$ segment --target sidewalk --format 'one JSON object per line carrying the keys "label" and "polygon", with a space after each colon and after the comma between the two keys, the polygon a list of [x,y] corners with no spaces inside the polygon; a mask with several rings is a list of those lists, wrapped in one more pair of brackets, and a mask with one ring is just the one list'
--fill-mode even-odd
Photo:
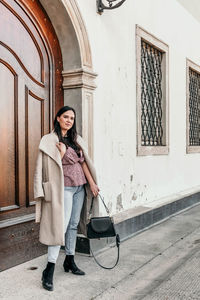
{"label": "sidewalk", "polygon": [[[69,300],[74,299],[85,300],[100,299],[113,300],[123,299],[168,300],[200,299],[200,258],[200,225],[200,204],[194,207],[172,217],[161,223],[135,236],[121,244],[120,255],[120,260],[118,266],[112,270],[105,270],[100,268],[91,257],[76,254],[76,259],[77,265],[86,272],[86,276],[76,276],[71,273],[64,273],[62,265],[64,258],[64,252],[61,250],[56,267],[54,278],[54,292],[49,292],[43,289],[41,283],[41,274],[46,264],[46,255],[7,270],[0,273],[0,299],[5,300],[18,299],[22,300],[37,299],[50,299]],[[107,266],[112,265],[115,260],[117,250],[112,248],[98,255],[98,259]],[[31,270],[32,267],[38,267],[34,270]]]}

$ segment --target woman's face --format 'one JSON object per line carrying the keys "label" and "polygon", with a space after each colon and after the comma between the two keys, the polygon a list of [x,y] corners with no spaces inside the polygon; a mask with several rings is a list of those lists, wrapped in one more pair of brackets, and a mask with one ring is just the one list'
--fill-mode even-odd
{"label": "woman's face", "polygon": [[57,117],[57,121],[59,122],[61,129],[62,130],[67,131],[71,129],[74,123],[75,116],[73,111],[71,110],[69,110],[65,112],[59,117]]}

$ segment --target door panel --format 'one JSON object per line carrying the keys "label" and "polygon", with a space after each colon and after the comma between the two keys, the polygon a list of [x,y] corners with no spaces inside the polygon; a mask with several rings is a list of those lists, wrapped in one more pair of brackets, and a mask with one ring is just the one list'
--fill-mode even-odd
{"label": "door panel", "polygon": [[[57,37],[49,19],[38,0],[0,0],[0,109],[1,113],[0,124],[1,139],[0,148],[0,231],[0,271],[41,254],[47,249],[38,242],[38,233],[39,225],[34,223],[35,203],[33,197],[33,178],[39,142],[42,136],[50,131],[52,127],[52,117],[56,106],[63,105],[63,99],[61,74],[62,68],[62,57]],[[15,248],[15,258],[11,256]],[[59,61],[59,69],[57,67]],[[57,101],[58,95],[60,99]]]}
{"label": "door panel", "polygon": [[[41,81],[41,74],[42,58],[41,53],[38,52],[39,48],[38,44],[31,32],[28,26],[30,22],[23,16],[23,12],[17,8],[17,11],[13,11],[12,6],[11,7],[13,1],[7,1],[3,3],[5,4],[0,3],[1,18],[0,19],[0,28],[6,28],[6,30],[0,30],[0,36],[1,40],[4,44],[5,47],[8,47],[9,51],[13,53],[22,63],[27,70],[36,80]],[[29,49],[29,51],[24,51],[25,48]],[[34,58],[34,65],[33,62],[33,56]],[[19,36],[21,38],[15,38]],[[28,24],[25,23],[28,22]]]}
{"label": "door panel", "polygon": [[[13,74],[6,65],[0,62],[0,88],[1,94],[0,109],[1,113],[0,124],[1,139],[0,148],[1,157],[0,162],[1,177],[0,184],[0,191],[1,207],[5,208],[16,204],[16,170],[15,161],[16,157],[15,148],[15,101],[14,97],[15,93],[14,88],[15,87],[14,83],[15,79]],[[7,149],[7,151],[4,150]]]}
{"label": "door panel", "polygon": [[[44,108],[45,100],[34,94],[29,90],[29,92],[27,88],[26,97],[26,117],[25,115],[26,123],[26,169],[27,189],[27,193],[26,197],[27,201],[27,206],[32,205],[33,203],[33,178],[35,166],[35,162],[37,157],[38,150],[38,146],[41,138],[44,134]],[[37,120],[37,122],[34,121]]]}
{"label": "door panel", "polygon": [[[8,96],[8,99],[4,100],[2,105],[6,120],[0,119],[1,128],[5,123],[5,135],[7,135],[7,150],[4,159],[0,156],[0,163],[5,165],[2,172],[4,180],[2,180],[2,194],[4,197],[0,198],[0,206],[8,207],[11,203],[15,202],[15,183],[16,181],[15,174],[18,170],[15,171],[15,161],[17,161],[26,168],[21,170],[21,174],[25,172],[26,198],[25,204],[23,193],[19,193],[18,202],[20,207],[26,204],[28,213],[28,207],[30,203],[30,191],[32,194],[32,189],[35,160],[31,158],[32,156],[30,149],[35,151],[38,146],[38,142],[41,138],[43,134],[50,131],[49,112],[49,103],[50,99],[49,90],[49,69],[48,54],[45,49],[45,46],[33,25],[31,20],[27,20],[27,16],[19,6],[17,7],[15,1],[8,0],[7,2],[3,1],[0,4],[0,10],[3,17],[0,23],[6,30],[0,30],[1,46],[3,50],[0,54],[2,60],[7,60],[6,63],[10,65],[14,73],[19,79],[23,78],[24,87],[22,87],[25,95],[22,99],[18,97],[19,87],[13,84],[13,74],[9,71],[5,74],[2,70],[2,76],[6,75],[2,84],[4,84],[0,93],[1,99]],[[25,150],[13,142],[17,139],[16,135],[25,140]],[[20,102],[20,105],[25,107],[25,114],[16,107],[14,99],[15,93]],[[18,120],[22,120],[25,125],[23,131],[18,132]],[[38,127],[38,123],[41,129],[40,131],[29,131],[33,127]],[[41,111],[37,111],[37,104],[33,105],[33,98],[35,103],[39,103]],[[16,11],[10,6],[12,3]],[[31,122],[31,127],[27,125]],[[20,160],[16,156],[21,156]],[[12,74],[9,77],[8,72]],[[14,115],[15,108],[17,111]],[[8,181],[6,185],[4,181]],[[32,135],[29,137],[29,132]],[[7,163],[8,168],[5,168]],[[14,128],[16,123],[16,129]]]}

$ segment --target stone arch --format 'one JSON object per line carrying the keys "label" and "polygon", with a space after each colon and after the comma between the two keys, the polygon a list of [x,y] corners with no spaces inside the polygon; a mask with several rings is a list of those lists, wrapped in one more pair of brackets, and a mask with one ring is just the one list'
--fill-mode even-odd
{"label": "stone arch", "polygon": [[94,83],[94,80],[97,74],[93,72],[91,51],[87,31],[82,17],[77,4],[75,0],[40,0],[40,1],[47,13],[52,23],[58,37],[61,49],[63,61],[63,73],[64,103],[71,105],[76,109],[78,116],[78,124],[77,128],[79,133],[81,134],[88,144],[90,156],[93,156],[93,91],[96,87]]}
{"label": "stone arch", "polygon": [[45,0],[40,0],[40,1],[47,13],[50,18],[59,39],[60,45],[62,50],[64,70],[69,69],[85,67],[92,69],[92,64],[91,51],[88,37],[84,22],[76,2],[75,0],[48,0],[48,2]]}

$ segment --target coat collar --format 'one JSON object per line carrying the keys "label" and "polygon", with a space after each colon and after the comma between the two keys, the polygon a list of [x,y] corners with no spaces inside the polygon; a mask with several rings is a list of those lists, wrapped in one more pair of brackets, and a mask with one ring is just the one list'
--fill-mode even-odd
{"label": "coat collar", "polygon": [[60,154],[58,148],[56,147],[56,143],[60,142],[59,141],[57,134],[53,131],[52,132],[48,134],[43,136],[40,142],[39,147],[40,150],[49,156],[54,160],[55,160],[58,165],[62,168],[62,163]]}
{"label": "coat collar", "polygon": [[[58,165],[62,168],[62,162],[60,154],[58,148],[56,147],[56,143],[60,142],[59,141],[57,134],[53,131],[52,132],[43,136],[40,142],[39,147],[40,150],[49,156],[54,160],[55,160]],[[83,140],[80,135],[77,135],[77,141],[78,143],[81,147],[84,153],[84,155],[87,155],[87,148]]]}

